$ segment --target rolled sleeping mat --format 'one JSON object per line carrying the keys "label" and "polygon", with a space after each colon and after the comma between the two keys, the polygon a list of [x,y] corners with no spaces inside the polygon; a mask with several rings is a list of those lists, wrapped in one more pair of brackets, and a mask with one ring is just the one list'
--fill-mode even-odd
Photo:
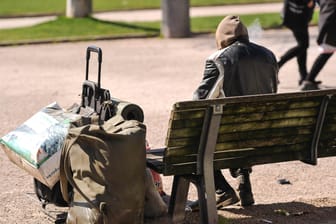
{"label": "rolled sleeping mat", "polygon": [[111,98],[111,100],[115,106],[116,110],[115,113],[120,115],[126,120],[136,120],[142,122],[144,121],[144,115],[143,111],[140,106],[137,105],[132,103],[115,98]]}

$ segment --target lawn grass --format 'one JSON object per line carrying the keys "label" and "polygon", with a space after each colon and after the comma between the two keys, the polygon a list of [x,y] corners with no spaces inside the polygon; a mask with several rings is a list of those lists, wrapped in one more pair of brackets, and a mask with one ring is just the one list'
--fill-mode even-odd
{"label": "lawn grass", "polygon": [[[65,14],[66,0],[0,0],[0,17],[11,16],[15,16],[41,14]],[[161,0],[97,0],[93,0],[93,9],[95,12],[102,11],[123,10],[136,9],[140,9],[159,8],[160,6]],[[214,5],[237,4],[259,3],[268,2],[281,2],[281,0],[217,0],[190,0],[190,6],[209,6]]]}
{"label": "lawn grass", "polygon": [[[10,45],[31,42],[51,42],[100,39],[134,36],[160,36],[160,21],[152,22],[135,22],[131,23],[121,22],[108,22],[102,21],[92,18],[80,18],[72,19],[61,16],[57,18],[57,20],[48,22],[31,27],[4,30],[0,30],[0,45]],[[279,13],[267,13],[263,14],[240,15],[240,19],[248,26],[255,24],[259,24],[264,29],[276,28],[280,27],[282,21]],[[199,17],[191,18],[191,29],[193,33],[208,33],[215,32],[218,24],[224,16],[210,16],[208,17]],[[318,18],[318,14],[315,12],[312,24],[317,24]]]}
{"label": "lawn grass", "polygon": [[[137,0],[139,1],[125,0],[114,1],[106,0],[94,0],[93,5],[94,11],[124,10],[131,9],[143,9],[160,8],[160,6],[161,0]],[[281,2],[281,0],[190,0],[190,6],[208,6],[223,5],[240,4],[244,4],[272,2]]]}
{"label": "lawn grass", "polygon": [[83,40],[97,39],[128,36],[141,35],[149,36],[156,35],[160,32],[159,23],[147,24],[144,27],[140,24],[135,24],[119,22],[106,22],[94,19],[95,18],[79,18],[73,19],[60,16],[56,20],[48,22],[31,27],[1,30],[0,31],[0,43],[5,44],[10,43],[14,44],[19,43],[46,41],[56,42],[60,41]]}
{"label": "lawn grass", "polygon": [[46,14],[63,13],[64,15],[66,4],[66,0],[0,0],[0,15],[1,17],[10,16],[14,16],[42,14]]}

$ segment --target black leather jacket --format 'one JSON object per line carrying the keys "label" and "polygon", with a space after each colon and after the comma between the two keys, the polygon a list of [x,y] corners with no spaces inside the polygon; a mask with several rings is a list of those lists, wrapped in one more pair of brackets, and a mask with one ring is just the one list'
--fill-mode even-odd
{"label": "black leather jacket", "polygon": [[203,79],[193,95],[194,100],[198,99],[215,98],[227,96],[253,95],[258,94],[273,93],[277,92],[277,85],[278,81],[277,77],[279,69],[274,54],[269,50],[261,46],[248,41],[249,40],[237,40],[232,44],[225,48],[217,51],[207,59],[205,67]]}

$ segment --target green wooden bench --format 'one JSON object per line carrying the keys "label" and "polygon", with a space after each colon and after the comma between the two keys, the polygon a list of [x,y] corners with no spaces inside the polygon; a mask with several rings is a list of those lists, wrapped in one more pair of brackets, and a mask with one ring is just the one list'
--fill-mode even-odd
{"label": "green wooden bench", "polygon": [[217,215],[213,174],[213,168],[218,169],[234,168],[289,161],[299,160],[309,164],[316,165],[319,157],[336,156],[336,89],[290,93],[258,95],[253,96],[231,97],[219,99],[178,102],[173,105],[165,144],[165,148],[152,150],[147,153],[147,166],[166,176],[174,175],[169,211],[174,223],[184,222],[185,214],[185,208],[189,189],[190,181],[196,183],[200,205],[200,223],[217,223]]}

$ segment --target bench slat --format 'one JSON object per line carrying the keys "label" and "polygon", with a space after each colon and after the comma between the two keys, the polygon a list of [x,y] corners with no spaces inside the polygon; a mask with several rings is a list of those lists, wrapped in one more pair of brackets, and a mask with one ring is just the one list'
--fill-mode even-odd
{"label": "bench slat", "polygon": [[231,115],[223,115],[221,123],[225,124],[250,122],[264,120],[262,121],[281,119],[303,117],[312,117],[316,116],[318,112],[318,108],[316,107],[312,107],[314,108],[307,108],[303,111],[299,109],[285,110],[278,110],[274,111],[264,112],[244,113],[237,114]]}
{"label": "bench slat", "polygon": [[220,169],[232,168],[236,168],[252,166],[264,164],[276,163],[292,161],[303,160],[309,157],[309,153],[306,151],[292,151],[291,153],[285,154],[283,152],[277,153],[272,153],[271,155],[267,156],[254,155],[247,157],[237,157],[220,160],[215,160],[214,163],[214,167]]}
{"label": "bench slat", "polygon": [[[218,141],[215,151],[217,152],[222,151],[226,151],[232,149],[246,148],[253,147],[263,147],[281,145],[281,146],[300,143],[307,142],[311,142],[311,136],[313,131],[312,130],[307,134],[299,134],[293,135],[291,131],[288,135],[277,136],[271,135],[260,136],[253,137],[253,133],[254,132],[250,133],[251,138],[241,138],[237,137],[236,139],[232,140],[222,141]],[[179,156],[184,155],[188,156],[190,155],[197,154],[198,144],[194,143],[193,144],[174,146],[170,146],[166,152],[166,156]],[[235,134],[239,135],[238,133]]]}
{"label": "bench slat", "polygon": [[299,127],[304,127],[314,125],[316,121],[316,118],[306,117],[300,118],[296,117],[298,118],[283,119],[271,120],[263,121],[259,121],[244,123],[232,124],[228,125],[224,124],[220,127],[219,133],[233,133],[245,131],[259,130],[272,129],[278,128]]}
{"label": "bench slat", "polygon": [[247,103],[244,105],[231,104],[227,103],[224,107],[225,109],[223,112],[224,116],[227,115],[235,115],[243,113],[248,113],[266,112],[264,113],[276,111],[304,109],[315,108],[319,106],[321,101],[321,97],[315,97],[307,101],[288,100],[280,101],[275,101],[271,104],[267,102],[260,101],[260,102]]}
{"label": "bench slat", "polygon": [[[306,151],[293,151],[287,155],[282,152],[278,153],[273,153],[267,156],[259,156],[261,155],[255,156],[255,155],[248,157],[242,156],[244,157],[231,157],[224,159],[218,160],[214,160],[214,167],[217,169],[235,168],[251,166],[263,164],[277,163],[281,162],[290,161],[303,160],[309,156]],[[194,173],[196,172],[196,162],[184,162],[186,163],[172,164],[167,164],[164,170],[163,175],[183,175]]]}
{"label": "bench slat", "polygon": [[[260,119],[259,121],[245,122],[237,122],[234,124],[232,124],[233,120],[229,121],[228,125],[224,120],[220,129],[220,134],[227,133],[232,133],[245,131],[252,130],[258,130],[279,128],[294,127],[303,127],[311,125],[316,122],[316,117],[308,117],[305,116],[301,117],[294,117],[271,120],[267,119],[267,120]],[[186,128],[178,128],[174,129],[170,128],[169,131],[169,136],[168,140],[175,139],[186,138],[190,137],[194,139],[200,136],[202,129],[202,122],[198,126],[194,126],[186,124]],[[182,123],[176,126],[182,127]],[[190,120],[190,123],[193,123],[193,120]],[[173,121],[172,125],[176,124]],[[169,140],[167,143],[169,146]]]}
{"label": "bench slat", "polygon": [[[242,132],[224,133],[219,133],[218,140],[221,143],[227,141],[244,140],[253,139],[268,138],[268,136],[279,137],[283,137],[297,135],[308,135],[313,133],[313,129],[310,127],[287,127],[289,128],[268,129]],[[178,146],[186,146],[197,145],[199,140],[199,135],[194,137],[172,138],[169,139],[167,146],[171,148]],[[328,129],[328,132],[332,130],[333,129]],[[332,126],[333,127],[336,129],[336,126]]]}
{"label": "bench slat", "polygon": [[[246,166],[247,163],[250,166],[256,165],[260,164],[260,160],[264,163],[271,163],[282,162],[287,161],[285,156],[288,156],[288,161],[299,160],[307,158],[307,152],[310,148],[310,142],[304,142],[299,144],[293,144],[274,146],[270,147],[250,148],[238,148],[226,151],[216,152],[214,156],[214,161],[218,163],[217,166],[220,164],[221,169],[228,168],[233,164],[225,164],[224,162],[233,160],[232,161],[236,160],[235,165],[238,167]],[[190,154],[188,155],[171,156],[164,159],[166,160],[163,162],[170,165],[165,168],[163,175],[171,175],[171,172],[178,174],[185,174],[189,172],[196,172],[196,170],[190,171],[191,167],[195,168],[197,154]],[[183,166],[189,166],[188,170],[183,170]],[[282,154],[282,157],[276,157],[277,154]],[[255,158],[256,156],[259,160],[253,160],[250,158]],[[246,160],[245,162],[244,157]]]}
{"label": "bench slat", "polygon": [[255,139],[262,139],[270,137],[268,136],[277,137],[282,137],[286,138],[288,136],[290,137],[294,135],[312,135],[313,133],[313,128],[309,127],[287,127],[285,128],[269,129],[250,131],[243,132],[225,133],[219,133],[218,140],[219,143],[233,141],[237,141]]}
{"label": "bench slat", "polygon": [[186,101],[178,102],[173,105],[173,111],[177,111],[181,109],[186,110],[186,109],[205,108],[211,105],[218,104],[229,104],[234,103],[244,105],[246,102],[247,104],[257,102],[273,102],[281,100],[288,101],[289,98],[293,102],[296,98],[299,102],[303,99],[305,101],[309,101],[313,98],[323,97],[327,95],[335,95],[335,89],[326,89],[328,90],[312,91],[307,91],[291,93],[266,94],[258,95],[254,95],[234,97],[229,97],[218,99],[206,100],[190,101]]}
{"label": "bench slat", "polygon": [[182,120],[186,119],[188,120],[200,118],[203,118],[205,113],[205,109],[203,108],[199,108],[201,109],[190,109],[178,111],[174,111],[173,116],[171,116],[171,119],[174,120]]}
{"label": "bench slat", "polygon": [[273,137],[262,139],[256,139],[237,141],[227,142],[221,143],[217,143],[216,148],[216,152],[221,151],[226,151],[236,149],[253,147],[254,148],[273,146],[281,145],[282,146],[307,142],[311,142],[311,135],[301,135],[297,136],[296,135],[292,136],[287,136],[285,140],[283,137]]}

